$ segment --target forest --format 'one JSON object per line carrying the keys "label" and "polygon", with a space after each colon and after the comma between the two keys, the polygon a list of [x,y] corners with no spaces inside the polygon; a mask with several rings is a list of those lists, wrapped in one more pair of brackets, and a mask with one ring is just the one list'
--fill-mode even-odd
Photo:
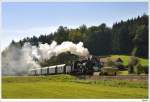
{"label": "forest", "polygon": [[[63,26],[59,26],[58,30],[56,32],[46,35],[43,34],[38,37],[34,36],[30,38],[28,37],[16,42],[13,40],[9,46],[16,45],[17,47],[21,47],[27,42],[32,43],[30,44],[38,46],[39,42],[44,43],[42,44],[46,43],[51,44],[51,43],[53,40],[57,41],[58,44],[62,43],[64,41],[71,41],[75,43],[77,43],[81,41],[84,43],[84,47],[88,48],[90,54],[98,56],[102,56],[115,54],[126,55],[131,55],[148,59],[148,15],[143,14],[142,16],[137,16],[139,17],[129,19],[126,21],[115,22],[112,27],[113,28],[107,27],[108,26],[104,23],[103,23],[98,26],[94,26],[88,27],[84,24],[75,29],[67,29],[69,28]],[[76,57],[74,56],[71,57],[65,57],[70,60],[71,59]],[[65,55],[61,54],[61,55],[57,57],[63,57],[63,59]],[[51,60],[52,63],[54,59],[56,60],[56,58],[53,58]]]}

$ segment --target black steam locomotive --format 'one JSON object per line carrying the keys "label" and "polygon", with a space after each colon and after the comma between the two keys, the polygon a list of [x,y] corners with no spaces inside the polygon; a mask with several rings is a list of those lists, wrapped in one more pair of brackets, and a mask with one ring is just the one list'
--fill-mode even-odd
{"label": "black steam locomotive", "polygon": [[72,74],[79,75],[86,74],[90,75],[88,74],[92,75],[94,73],[92,72],[99,71],[102,66],[101,65],[97,59],[95,58],[90,58],[83,60],[73,61],[70,65],[64,64],[63,64],[52,66],[45,67],[41,68],[37,68],[29,70],[29,75],[44,75],[59,74]]}

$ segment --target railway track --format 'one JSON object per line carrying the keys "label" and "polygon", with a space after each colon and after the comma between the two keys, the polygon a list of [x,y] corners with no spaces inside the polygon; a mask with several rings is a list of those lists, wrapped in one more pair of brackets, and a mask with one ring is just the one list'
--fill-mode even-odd
{"label": "railway track", "polygon": [[148,75],[125,75],[111,76],[104,76],[94,75],[92,76],[80,76],[78,77],[82,79],[93,80],[122,80],[133,81],[144,82],[148,82]]}

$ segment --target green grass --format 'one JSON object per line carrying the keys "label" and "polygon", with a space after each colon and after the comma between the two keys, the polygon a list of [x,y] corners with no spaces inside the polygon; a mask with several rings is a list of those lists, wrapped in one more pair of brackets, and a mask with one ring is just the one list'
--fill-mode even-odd
{"label": "green grass", "polygon": [[[130,56],[124,55],[111,55],[111,58],[121,58],[123,60],[124,64],[124,65],[128,65],[128,64],[130,60]],[[144,66],[148,66],[148,59],[140,58],[139,57],[140,63]]]}
{"label": "green grass", "polygon": [[125,98],[129,99],[140,98],[148,98],[148,84],[146,83],[136,82],[132,82],[117,80],[112,80],[108,81],[104,80],[99,80],[95,81],[91,80],[80,80],[73,76],[67,75],[54,75],[50,76],[34,76],[18,77],[2,77],[2,97],[5,98],[52,98],[56,98],[60,99],[60,98],[64,99],[67,98],[71,99],[76,98],[81,99],[86,98],[93,99],[93,98],[97,99],[101,99],[108,98],[106,99],[119,98],[117,99]]}
{"label": "green grass", "polygon": [[129,74],[128,71],[124,70],[126,71],[119,71],[118,70],[117,75],[128,75]]}

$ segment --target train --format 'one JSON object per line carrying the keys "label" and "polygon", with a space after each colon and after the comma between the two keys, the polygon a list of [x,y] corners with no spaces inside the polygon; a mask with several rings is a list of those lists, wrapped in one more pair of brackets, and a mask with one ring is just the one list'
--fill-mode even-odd
{"label": "train", "polygon": [[[117,71],[122,70],[127,70],[121,63],[120,65],[120,61],[114,62],[117,64],[114,66],[107,66],[101,61],[100,61],[95,57],[91,57],[91,58],[79,60],[73,61],[69,64],[62,64],[50,66],[38,68],[34,68],[29,70],[29,75],[44,75],[61,74],[65,74],[82,75],[93,75],[94,72],[100,72],[100,75],[107,74],[108,76],[110,72],[111,74],[109,75],[112,75],[113,72],[113,75],[116,75]],[[105,63],[107,63],[106,61]]]}
{"label": "train", "polygon": [[61,64],[59,65],[50,66],[46,67],[38,68],[34,68],[29,70],[29,75],[45,75],[58,74],[67,74],[71,73],[73,69],[72,69],[71,65]]}
{"label": "train", "polygon": [[93,74],[93,72],[98,71],[100,70],[100,66],[99,61],[95,61],[94,59],[87,59],[83,60],[80,60],[74,61],[70,64],[63,64],[51,66],[44,67],[38,68],[34,68],[29,70],[29,75],[45,75],[60,74],[74,74],[78,75],[85,74]]}

